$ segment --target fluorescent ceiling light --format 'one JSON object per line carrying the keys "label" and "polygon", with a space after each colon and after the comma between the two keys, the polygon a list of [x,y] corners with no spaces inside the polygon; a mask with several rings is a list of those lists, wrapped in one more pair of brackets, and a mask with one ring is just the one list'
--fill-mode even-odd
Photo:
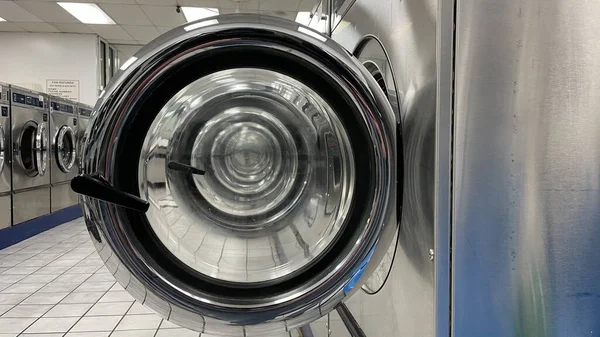
{"label": "fluorescent ceiling light", "polygon": [[120,70],[124,70],[126,69],[137,60],[137,57],[130,57],[122,66],[121,64]]}
{"label": "fluorescent ceiling light", "polygon": [[189,31],[204,27],[212,25],[218,24],[218,20],[214,19],[210,20],[208,20],[195,23],[189,25],[184,27],[184,30]]}
{"label": "fluorescent ceiling light", "polygon": [[297,22],[306,25],[310,22],[312,12],[298,12],[295,21]]}
{"label": "fluorescent ceiling light", "polygon": [[181,7],[182,10],[187,22],[195,21],[198,20],[214,16],[219,15],[219,10],[216,8],[189,7]]}
{"label": "fluorescent ceiling light", "polygon": [[103,11],[94,3],[84,3],[62,2],[58,2],[56,3],[76,18],[83,23],[88,24],[115,24],[115,22]]}
{"label": "fluorescent ceiling light", "polygon": [[299,28],[298,26],[298,31],[305,34],[310,36],[314,38],[323,42],[327,42],[327,38],[326,38],[320,34],[310,29],[300,26]]}
{"label": "fluorescent ceiling light", "polygon": [[6,21],[4,18],[0,17],[0,22]]}

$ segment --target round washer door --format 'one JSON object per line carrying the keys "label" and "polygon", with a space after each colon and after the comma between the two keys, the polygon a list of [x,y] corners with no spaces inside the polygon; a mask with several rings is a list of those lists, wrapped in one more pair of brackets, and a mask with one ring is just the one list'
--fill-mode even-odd
{"label": "round washer door", "polygon": [[0,125],[0,174],[3,172],[5,160],[6,143],[5,136],[4,128]]}
{"label": "round washer door", "polygon": [[70,126],[64,125],[59,129],[56,135],[55,142],[55,146],[56,160],[59,168],[62,172],[66,173],[70,172],[75,162],[76,158],[76,148],[74,134],[73,130]]}
{"label": "round washer door", "polygon": [[[394,111],[396,118],[397,135],[396,140],[397,155],[396,166],[397,174],[400,178],[397,187],[397,211],[396,213],[399,224],[402,217],[402,208],[403,186],[402,181],[404,162],[403,153],[402,130],[402,119],[400,113],[400,96],[396,88],[396,80],[394,71],[388,54],[383,44],[380,39],[373,35],[366,35],[359,41],[352,54],[358,59],[377,82],[381,89],[387,97]],[[399,242],[400,229],[399,225],[392,241],[385,255],[377,268],[366,282],[361,286],[364,292],[371,295],[377,294],[383,287],[387,281],[391,273]]]}
{"label": "round washer door", "polygon": [[40,123],[36,129],[34,142],[35,146],[34,151],[35,154],[34,159],[35,168],[39,175],[41,176],[45,175],[47,167],[48,155],[48,134],[46,129],[48,125],[45,123]]}
{"label": "round washer door", "polygon": [[225,15],[187,24],[156,39],[123,65],[122,70],[101,95],[82,144],[82,175],[72,181],[75,191],[84,194],[84,214],[99,253],[120,283],[138,300],[176,324],[208,334],[228,336],[265,335],[284,332],[307,324],[332,310],[356,291],[383,257],[396,230],[396,117],[384,93],[366,68],[336,42],[308,28],[283,19],[253,15]]}
{"label": "round washer door", "polygon": [[28,121],[23,126],[19,135],[18,144],[19,153],[17,158],[21,167],[27,176],[34,177],[39,174],[38,167],[36,163],[36,156],[37,152],[36,143],[36,137],[38,128],[38,124],[33,121]]}

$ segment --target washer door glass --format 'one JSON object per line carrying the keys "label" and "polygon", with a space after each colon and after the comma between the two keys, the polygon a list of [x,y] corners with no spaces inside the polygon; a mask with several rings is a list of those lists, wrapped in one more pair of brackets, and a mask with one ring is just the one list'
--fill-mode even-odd
{"label": "washer door glass", "polygon": [[285,333],[314,321],[351,296],[383,257],[396,228],[396,129],[394,112],[384,92],[366,69],[339,45],[315,31],[291,21],[264,16],[226,15],[186,25],[163,36],[131,58],[98,101],[79,156],[85,160],[81,174],[73,180],[74,191],[83,193],[87,219],[96,229],[94,244],[117,280],[136,298],[178,325],[212,335],[231,336],[262,336]]}
{"label": "washer door glass", "polygon": [[4,168],[5,156],[5,135],[4,130],[2,126],[0,126],[0,173],[2,173]]}
{"label": "washer door glass", "polygon": [[34,158],[35,168],[39,175],[43,176],[46,172],[48,156],[47,152],[48,148],[48,136],[46,130],[46,123],[41,123],[38,127],[35,134],[35,148],[34,150],[35,154]]}
{"label": "washer door glass", "polygon": [[74,133],[71,127],[63,125],[57,133],[55,141],[55,146],[56,158],[59,169],[63,172],[68,173],[74,165],[76,154],[74,138]]}
{"label": "washer door glass", "polygon": [[35,162],[35,140],[38,124],[33,121],[29,121],[25,123],[20,134],[19,141],[19,154],[18,158],[22,168],[28,176],[33,177],[38,175],[37,168]]}

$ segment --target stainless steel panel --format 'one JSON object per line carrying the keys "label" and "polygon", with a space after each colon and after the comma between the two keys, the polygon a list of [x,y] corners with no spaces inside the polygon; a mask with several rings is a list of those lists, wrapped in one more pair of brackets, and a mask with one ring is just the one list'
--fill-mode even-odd
{"label": "stainless steel panel", "polygon": [[0,195],[0,229],[6,228],[11,226],[11,195],[9,194],[3,194],[5,195]]}
{"label": "stainless steel panel", "polygon": [[435,245],[433,256],[435,264],[435,326],[435,337],[450,337],[451,295],[451,271],[450,267],[451,255],[451,210],[452,176],[451,178],[453,136],[452,129],[453,125],[454,53],[455,32],[454,27],[455,0],[439,1],[436,38],[437,42],[436,62],[437,72],[436,126],[435,181],[435,204],[434,223]]}
{"label": "stainless steel panel", "polygon": [[[349,50],[353,50],[358,41],[366,34],[373,34],[381,39],[390,56],[397,80],[396,86],[400,100],[403,131],[405,164],[403,211],[400,242],[391,277],[384,289],[391,287],[390,296],[393,300],[393,311],[392,318],[397,329],[391,336],[434,336],[434,262],[429,260],[429,250],[434,248],[435,143],[436,103],[436,30],[437,0],[385,0],[379,1],[359,0],[350,9],[346,15],[333,31],[332,37]],[[389,314],[381,312],[380,326],[390,325]],[[366,300],[375,305],[383,303],[385,296]]]}
{"label": "stainless steel panel", "polygon": [[78,203],[78,196],[70,187],[69,181],[65,183],[52,185],[50,190],[51,194],[51,211],[54,212],[76,204]]}
{"label": "stainless steel panel", "polygon": [[12,155],[11,146],[11,135],[10,112],[10,107],[8,99],[8,85],[0,83],[0,110],[5,109],[10,114],[7,116],[2,116],[0,113],[0,126],[4,133],[4,162],[0,168],[0,194],[11,191],[11,153]]}
{"label": "stainless steel panel", "polygon": [[[24,170],[15,157],[12,161],[12,168],[13,172],[12,177],[14,191],[39,186],[48,185],[50,182],[50,175],[48,171],[42,176],[30,177],[26,175]],[[21,133],[23,125],[28,121],[32,120],[39,124],[42,122],[42,112],[21,107],[12,106],[11,111],[12,125],[13,125],[11,134],[13,143],[18,142],[19,136]]]}
{"label": "stainless steel panel", "polygon": [[25,221],[33,219],[50,213],[50,187],[39,188],[20,192],[15,192],[13,195],[13,224],[16,225]]}
{"label": "stainless steel panel", "polygon": [[600,92],[600,44],[597,39],[600,28],[600,1],[520,0],[459,0],[457,18],[456,91],[454,164],[453,301],[452,335],[457,336],[594,336],[600,332]]}
{"label": "stainless steel panel", "polygon": [[[45,101],[44,108],[28,106],[28,105],[11,102],[11,121],[12,126],[11,130],[12,144],[13,150],[15,147],[15,143],[18,142],[24,124],[31,120],[38,124],[43,123],[43,115],[48,113],[47,106],[47,96],[42,94],[25,89],[11,86],[11,96],[15,93],[19,93],[27,95],[38,96]],[[13,151],[12,170],[12,182],[14,191],[40,186],[48,185],[50,181],[49,169],[43,176],[28,177]]]}

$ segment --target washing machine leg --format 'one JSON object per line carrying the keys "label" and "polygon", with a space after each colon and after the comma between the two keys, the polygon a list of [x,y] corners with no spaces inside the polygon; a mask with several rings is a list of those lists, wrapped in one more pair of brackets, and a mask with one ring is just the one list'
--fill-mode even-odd
{"label": "washing machine leg", "polygon": [[364,332],[350,311],[344,303],[340,303],[336,308],[338,313],[349,333],[353,337],[366,337]]}

